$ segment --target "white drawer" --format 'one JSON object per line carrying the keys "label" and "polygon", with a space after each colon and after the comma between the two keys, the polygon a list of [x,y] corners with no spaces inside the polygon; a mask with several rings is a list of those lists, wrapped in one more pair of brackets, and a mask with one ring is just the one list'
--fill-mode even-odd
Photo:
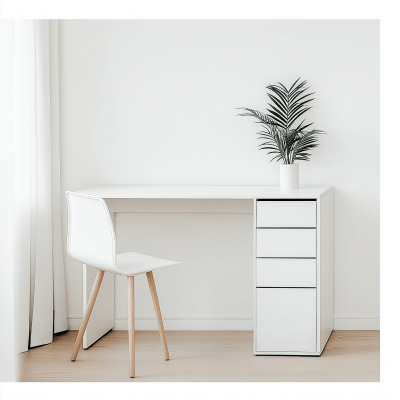
{"label": "white drawer", "polygon": [[256,232],[257,237],[256,241],[257,247],[257,257],[279,257],[316,257],[316,229],[257,229]]}
{"label": "white drawer", "polygon": [[317,328],[316,307],[316,288],[257,288],[256,334],[256,351],[290,352],[316,352],[316,332]]}
{"label": "white drawer", "polygon": [[274,201],[259,201],[257,203],[257,227],[276,227],[280,228],[285,227],[316,227],[316,201],[284,201],[280,200]]}
{"label": "white drawer", "polygon": [[257,258],[256,287],[316,287],[316,259],[277,259]]}

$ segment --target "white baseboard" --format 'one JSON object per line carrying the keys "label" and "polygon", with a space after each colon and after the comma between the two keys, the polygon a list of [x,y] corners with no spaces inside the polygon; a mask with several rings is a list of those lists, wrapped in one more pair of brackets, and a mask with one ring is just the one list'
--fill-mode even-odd
{"label": "white baseboard", "polygon": [[[253,330],[253,316],[198,316],[194,317],[190,316],[167,316],[162,318],[165,330],[247,330]],[[135,321],[135,330],[159,330],[155,316],[136,316]],[[128,330],[128,325],[127,316],[121,316],[117,315],[115,318],[115,325],[114,330]],[[80,326],[82,319],[77,316],[70,316],[68,319],[70,330],[78,330]]]}
{"label": "white baseboard", "polygon": [[[163,318],[165,330],[254,330],[253,316],[167,316]],[[348,317],[344,316],[334,317],[334,330],[380,330],[380,320],[378,316],[362,315]],[[158,328],[155,316],[137,316],[135,319],[135,326],[136,330],[158,330]],[[115,318],[115,325],[114,330],[128,330],[127,316],[117,315]],[[82,320],[82,316],[68,316],[69,330],[78,330]]]}
{"label": "white baseboard", "polygon": [[358,315],[354,316],[334,316],[334,330],[380,330],[380,320],[379,316],[375,315]]}
{"label": "white baseboard", "polygon": [[[190,316],[168,316],[163,318],[163,322],[165,330],[247,330],[253,330],[254,325],[252,316],[198,316],[194,317]],[[156,318],[151,316],[144,316],[135,318],[136,330],[158,330]],[[128,328],[127,316],[116,316],[115,321],[115,330],[127,330]]]}

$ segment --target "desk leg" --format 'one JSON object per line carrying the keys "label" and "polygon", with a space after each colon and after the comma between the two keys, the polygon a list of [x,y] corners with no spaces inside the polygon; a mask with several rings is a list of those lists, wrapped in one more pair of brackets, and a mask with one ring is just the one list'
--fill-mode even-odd
{"label": "desk leg", "polygon": [[[87,349],[94,343],[109,331],[114,328],[114,274],[107,272],[105,272],[101,286],[90,318],[83,339],[83,348]],[[93,285],[98,269],[85,265],[83,267],[83,312],[85,312]],[[114,213],[110,213],[113,220],[114,220]]]}

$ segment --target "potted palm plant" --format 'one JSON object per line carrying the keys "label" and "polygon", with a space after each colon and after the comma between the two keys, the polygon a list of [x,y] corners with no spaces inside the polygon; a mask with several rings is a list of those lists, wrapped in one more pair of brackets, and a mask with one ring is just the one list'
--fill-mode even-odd
{"label": "potted palm plant", "polygon": [[315,93],[305,93],[309,88],[305,87],[306,81],[298,83],[300,78],[294,82],[292,86],[288,89],[281,83],[274,85],[269,85],[265,87],[273,93],[267,93],[271,103],[268,103],[267,113],[263,113],[259,111],[248,108],[242,107],[246,112],[239,114],[241,116],[251,116],[257,119],[256,123],[261,123],[263,130],[257,133],[264,142],[258,146],[260,150],[268,150],[267,154],[273,154],[275,155],[271,160],[283,161],[280,167],[280,182],[282,188],[298,189],[299,185],[299,165],[294,161],[309,161],[310,151],[318,146],[318,135],[326,133],[323,131],[314,129],[306,131],[313,123],[306,124],[304,119],[299,123],[297,123],[298,119],[311,108],[310,103],[315,99],[309,97]]}

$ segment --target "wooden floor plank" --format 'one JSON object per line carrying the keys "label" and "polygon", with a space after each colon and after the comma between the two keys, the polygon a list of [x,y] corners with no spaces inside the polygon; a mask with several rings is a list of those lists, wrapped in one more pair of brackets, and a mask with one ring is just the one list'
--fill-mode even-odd
{"label": "wooden floor plank", "polygon": [[81,350],[75,363],[70,361],[70,355],[78,331],[70,331],[55,336],[54,342],[48,345],[32,349],[20,355],[20,380],[28,382],[114,382],[122,381],[141,382],[157,381],[162,382],[258,382],[376,382],[380,380],[379,331],[334,331],[321,357],[279,356],[254,356],[252,352],[253,340],[253,331],[165,331],[170,353],[170,361],[164,360],[160,338],[158,331],[136,331],[136,379],[129,379],[128,331],[112,331],[85,351]]}

